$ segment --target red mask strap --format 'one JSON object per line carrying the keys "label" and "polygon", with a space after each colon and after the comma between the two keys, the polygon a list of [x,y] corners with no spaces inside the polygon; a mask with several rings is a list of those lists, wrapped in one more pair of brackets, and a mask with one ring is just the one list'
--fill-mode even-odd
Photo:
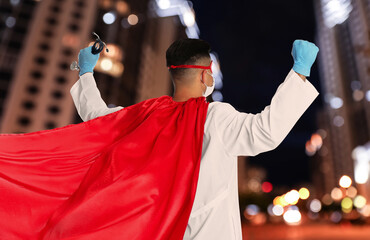
{"label": "red mask strap", "polygon": [[176,65],[178,66],[173,65],[169,66],[168,69],[183,68],[194,68],[205,69],[209,69],[211,72],[212,74],[212,60],[209,66],[192,65]]}

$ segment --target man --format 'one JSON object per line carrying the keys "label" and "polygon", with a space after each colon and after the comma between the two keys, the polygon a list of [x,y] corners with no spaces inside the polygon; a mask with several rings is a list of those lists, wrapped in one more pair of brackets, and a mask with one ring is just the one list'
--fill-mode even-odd
{"label": "man", "polygon": [[[198,182],[194,201],[186,230],[183,239],[204,240],[230,240],[234,239],[241,240],[242,236],[239,210],[237,180],[237,156],[254,156],[260,153],[273,150],[281,143],[298,120],[319,94],[315,88],[306,78],[310,73],[310,69],[318,53],[318,48],[312,43],[297,39],[293,44],[292,52],[294,64],[284,81],[279,86],[271,101],[271,104],[258,114],[239,112],[228,103],[220,102],[209,103],[204,129],[202,151]],[[212,74],[209,43],[198,39],[185,39],[174,42],[168,49],[166,53],[167,62],[175,90],[170,100],[178,104],[185,102],[192,98],[205,97],[212,93],[215,84]],[[70,92],[79,114],[84,122],[122,109],[123,107],[108,108],[102,99],[93,77],[93,69],[99,56],[91,54],[91,48],[82,49],[79,56],[80,78],[72,87]]]}

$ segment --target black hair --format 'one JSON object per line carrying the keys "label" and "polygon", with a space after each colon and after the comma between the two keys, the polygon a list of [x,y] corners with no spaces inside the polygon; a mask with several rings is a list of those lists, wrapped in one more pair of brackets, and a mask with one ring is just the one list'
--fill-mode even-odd
{"label": "black hair", "polygon": [[[210,58],[210,52],[211,48],[209,43],[203,40],[199,39],[181,39],[172,43],[166,52],[166,57],[167,67],[174,65],[193,65],[202,58]],[[172,76],[178,76],[185,73],[189,69],[181,68],[176,69],[170,69]]]}

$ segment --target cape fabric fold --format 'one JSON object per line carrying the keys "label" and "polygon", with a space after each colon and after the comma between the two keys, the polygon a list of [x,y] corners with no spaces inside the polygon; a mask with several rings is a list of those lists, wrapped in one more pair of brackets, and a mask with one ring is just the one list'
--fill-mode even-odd
{"label": "cape fabric fold", "polygon": [[204,125],[209,104],[204,97],[192,98],[185,102],[174,102],[169,95],[144,101],[109,114],[88,121],[59,128],[23,134],[0,134],[0,239],[15,240],[51,240],[66,239],[71,240],[138,239],[143,240],[182,239],[187,225],[194,199],[198,179],[204,130]]}

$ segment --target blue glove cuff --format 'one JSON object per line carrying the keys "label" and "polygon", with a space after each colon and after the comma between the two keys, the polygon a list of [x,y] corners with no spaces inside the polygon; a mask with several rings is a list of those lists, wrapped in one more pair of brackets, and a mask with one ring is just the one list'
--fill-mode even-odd
{"label": "blue glove cuff", "polygon": [[81,68],[79,72],[79,76],[80,76],[88,72],[94,73],[93,70],[85,69],[86,68]]}
{"label": "blue glove cuff", "polygon": [[293,69],[294,71],[307,77],[311,76],[310,75],[310,68],[300,66],[299,64],[295,63],[294,62]]}

